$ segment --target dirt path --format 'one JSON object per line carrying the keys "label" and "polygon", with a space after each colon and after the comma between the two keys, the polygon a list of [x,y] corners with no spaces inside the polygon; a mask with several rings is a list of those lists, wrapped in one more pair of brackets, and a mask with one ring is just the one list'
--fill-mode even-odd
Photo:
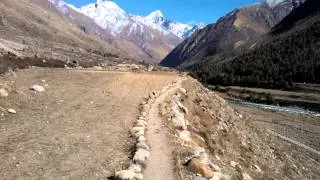
{"label": "dirt path", "polygon": [[281,135],[273,131],[270,132],[272,133],[276,136],[291,143],[296,145],[302,148],[311,152],[312,153],[313,153],[319,157],[320,157],[320,152],[306,145],[292,139]]}
{"label": "dirt path", "polygon": [[147,139],[151,148],[150,157],[147,163],[147,167],[145,173],[145,180],[175,180],[174,171],[174,161],[172,155],[173,150],[169,142],[167,135],[168,132],[166,128],[164,128],[163,119],[160,115],[159,109],[161,104],[165,101],[167,97],[171,95],[180,87],[179,81],[175,86],[170,88],[165,92],[158,97],[155,102],[151,107],[149,114],[149,122],[147,135]]}
{"label": "dirt path", "polygon": [[[2,110],[3,116],[0,116],[0,157],[1,161],[0,168],[0,174],[7,179],[105,179],[117,171],[126,167],[131,161],[131,156],[134,139],[128,134],[139,113],[138,106],[152,90],[162,88],[177,78],[177,74],[160,72],[142,73],[128,73],[97,71],[76,71],[60,69],[31,69],[18,72],[14,84],[13,90],[8,98],[0,98],[0,106],[6,109],[11,108],[16,110],[18,114],[10,114]],[[42,93],[36,93],[28,89],[35,84],[45,85],[46,91]]]}

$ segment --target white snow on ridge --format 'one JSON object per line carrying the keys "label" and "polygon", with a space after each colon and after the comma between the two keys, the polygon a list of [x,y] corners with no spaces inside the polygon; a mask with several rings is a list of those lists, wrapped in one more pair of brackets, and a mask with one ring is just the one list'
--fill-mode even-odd
{"label": "white snow on ridge", "polygon": [[100,26],[105,29],[109,29],[112,33],[119,34],[122,30],[122,29],[130,23],[130,18],[128,14],[116,4],[114,2],[110,1],[106,1],[98,0],[97,3],[92,3],[82,7],[80,9],[81,12],[91,18]]}
{"label": "white snow on ridge", "polygon": [[163,14],[160,10],[153,11],[149,15],[145,16],[131,15],[126,12],[121,8],[114,2],[110,0],[97,0],[96,3],[92,3],[84,6],[80,8],[76,8],[75,6],[66,3],[62,0],[47,0],[56,6],[59,10],[65,14],[69,13],[68,12],[68,7],[87,16],[94,20],[96,24],[105,29],[111,32],[115,36],[120,34],[125,28],[129,26],[129,33],[133,32],[138,29],[140,29],[142,34],[145,26],[158,31],[165,35],[172,34],[180,38],[184,39],[188,37],[195,31],[204,27],[204,25],[190,25],[172,21],[165,18]]}
{"label": "white snow on ridge", "polygon": [[273,7],[286,0],[262,0],[262,1],[267,3],[268,5],[269,3],[269,6]]}

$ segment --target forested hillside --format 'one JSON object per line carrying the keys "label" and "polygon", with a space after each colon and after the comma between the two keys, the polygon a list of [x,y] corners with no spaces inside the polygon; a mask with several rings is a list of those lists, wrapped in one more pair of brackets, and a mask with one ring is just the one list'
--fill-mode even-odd
{"label": "forested hillside", "polygon": [[[320,19],[319,2],[316,0],[309,0],[300,7],[292,12],[291,14],[276,26],[272,33],[269,34],[264,44],[252,51],[243,55],[223,61],[219,60],[219,64],[214,58],[209,58],[204,62],[188,68],[194,76],[209,84],[232,85],[261,87],[268,88],[290,88],[294,82],[309,83],[320,83]],[[302,19],[299,16],[307,18]]]}

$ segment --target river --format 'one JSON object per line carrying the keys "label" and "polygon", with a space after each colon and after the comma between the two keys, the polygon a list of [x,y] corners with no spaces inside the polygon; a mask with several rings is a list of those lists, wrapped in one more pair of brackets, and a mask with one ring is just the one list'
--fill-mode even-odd
{"label": "river", "polygon": [[229,101],[233,104],[240,105],[253,108],[257,108],[269,110],[277,112],[283,112],[296,114],[305,115],[316,117],[319,117],[320,119],[320,109],[319,112],[313,111],[308,110],[303,108],[297,107],[285,107],[274,105],[270,105],[254,103],[238,100],[231,100],[233,101]]}

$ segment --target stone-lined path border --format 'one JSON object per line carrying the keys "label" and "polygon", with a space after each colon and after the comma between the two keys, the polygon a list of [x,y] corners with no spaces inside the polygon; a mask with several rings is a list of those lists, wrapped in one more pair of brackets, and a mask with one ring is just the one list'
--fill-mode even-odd
{"label": "stone-lined path border", "polygon": [[[119,171],[115,173],[115,179],[126,180],[140,180],[144,179],[144,171],[147,167],[147,164],[152,166],[152,164],[158,164],[156,163],[147,162],[151,155],[157,156],[157,152],[151,152],[155,154],[150,154],[150,149],[149,145],[152,140],[145,138],[148,137],[153,137],[150,135],[146,136],[146,132],[149,125],[150,119],[154,117],[154,114],[150,116],[150,111],[151,107],[158,108],[159,104],[155,103],[161,95],[164,99],[168,95],[169,89],[174,88],[173,92],[180,85],[183,79],[179,79],[166,86],[159,91],[152,91],[146,101],[142,102],[140,106],[140,114],[135,125],[131,130],[131,134],[136,138],[136,150],[134,155],[132,164],[130,165],[128,169]],[[151,166],[150,171],[152,168],[153,173],[155,169]],[[161,127],[161,122],[152,122],[155,123],[160,123],[160,129]],[[146,176],[151,176],[149,171]],[[166,157],[170,159],[172,157]],[[173,179],[173,173],[172,176]],[[151,178],[154,179],[154,177]],[[155,111],[158,112],[160,111]],[[172,170],[173,172],[173,167]]]}

